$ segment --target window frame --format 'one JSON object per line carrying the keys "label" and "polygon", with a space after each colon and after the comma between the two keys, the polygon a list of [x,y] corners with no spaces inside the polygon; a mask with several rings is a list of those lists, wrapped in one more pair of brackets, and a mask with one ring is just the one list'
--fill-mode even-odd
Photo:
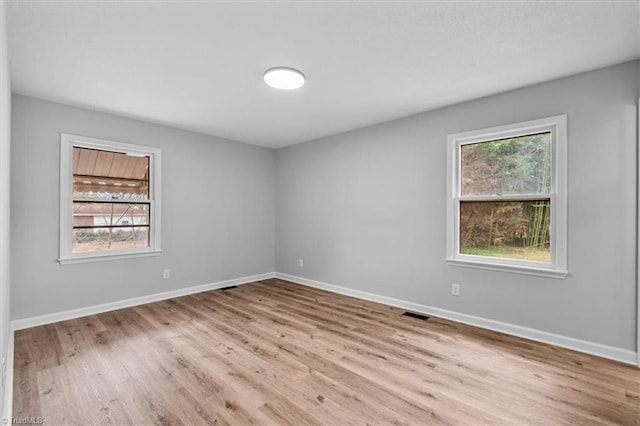
{"label": "window frame", "polygon": [[[159,255],[161,251],[161,150],[157,148],[69,134],[61,133],[60,146],[60,196],[59,255],[58,262],[62,265],[68,264],[111,260]],[[85,148],[117,152],[142,156],[149,156],[149,206],[150,211],[149,230],[149,247],[72,253],[73,233],[73,147]]]}
{"label": "window frame", "polygon": [[[556,116],[448,135],[447,140],[447,251],[446,262],[450,265],[524,274],[563,279],[568,275],[567,262],[567,115]],[[529,135],[543,132],[551,132],[551,184],[549,197],[551,206],[550,211],[550,263],[542,262],[475,255],[461,254],[459,241],[460,205],[462,200],[489,201],[517,201],[531,199],[531,195],[471,196],[462,197],[460,181],[461,169],[461,146],[469,144],[487,142],[502,139]]]}

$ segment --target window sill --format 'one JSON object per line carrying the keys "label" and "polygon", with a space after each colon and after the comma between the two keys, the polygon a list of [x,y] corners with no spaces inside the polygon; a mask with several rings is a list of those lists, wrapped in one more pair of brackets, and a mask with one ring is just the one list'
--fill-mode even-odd
{"label": "window sill", "polygon": [[109,253],[102,253],[98,255],[94,254],[88,255],[78,255],[67,257],[62,257],[57,260],[62,265],[81,263],[85,263],[105,261],[126,259],[142,257],[157,256],[161,254],[162,250],[151,250],[149,251],[131,252],[125,253],[121,252]]}
{"label": "window sill", "polygon": [[550,269],[535,267],[516,265],[510,265],[478,261],[456,259],[446,258],[447,265],[480,269],[503,272],[537,276],[548,278],[561,279],[565,279],[569,274],[567,270]]}

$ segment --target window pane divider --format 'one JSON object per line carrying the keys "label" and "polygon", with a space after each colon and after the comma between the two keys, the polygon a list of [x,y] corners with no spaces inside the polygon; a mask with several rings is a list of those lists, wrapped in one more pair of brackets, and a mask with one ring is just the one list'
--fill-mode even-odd
{"label": "window pane divider", "polygon": [[152,200],[147,199],[145,200],[133,200],[121,199],[91,198],[72,198],[74,203],[97,203],[120,204],[151,204]]}
{"label": "window pane divider", "polygon": [[98,229],[119,228],[150,228],[150,224],[131,224],[129,225],[75,225],[74,224],[73,229]]}
{"label": "window pane divider", "polygon": [[470,196],[461,196],[457,197],[458,200],[466,202],[480,202],[489,201],[493,202],[506,201],[541,201],[550,200],[553,196],[550,194],[532,194],[530,195],[510,195]]}

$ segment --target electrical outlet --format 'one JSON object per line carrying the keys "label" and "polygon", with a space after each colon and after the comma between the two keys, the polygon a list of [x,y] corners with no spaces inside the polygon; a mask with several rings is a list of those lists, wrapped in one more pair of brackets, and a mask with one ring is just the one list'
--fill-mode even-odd
{"label": "electrical outlet", "polygon": [[303,259],[299,259],[299,267],[302,267],[300,268],[304,267],[304,261]]}
{"label": "electrical outlet", "polygon": [[170,269],[165,269],[163,272],[163,279],[169,279],[170,277]]}
{"label": "electrical outlet", "polygon": [[454,296],[460,296],[460,285],[455,283],[452,283],[451,286],[451,294]]}

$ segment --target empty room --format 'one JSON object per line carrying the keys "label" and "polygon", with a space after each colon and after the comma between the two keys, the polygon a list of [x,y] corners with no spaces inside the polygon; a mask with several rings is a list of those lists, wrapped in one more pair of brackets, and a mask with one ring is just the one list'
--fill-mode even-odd
{"label": "empty room", "polygon": [[319,1],[1,0],[0,7],[0,335],[2,424],[87,425],[640,425],[640,327],[638,279],[638,139],[640,115],[640,1]]}

